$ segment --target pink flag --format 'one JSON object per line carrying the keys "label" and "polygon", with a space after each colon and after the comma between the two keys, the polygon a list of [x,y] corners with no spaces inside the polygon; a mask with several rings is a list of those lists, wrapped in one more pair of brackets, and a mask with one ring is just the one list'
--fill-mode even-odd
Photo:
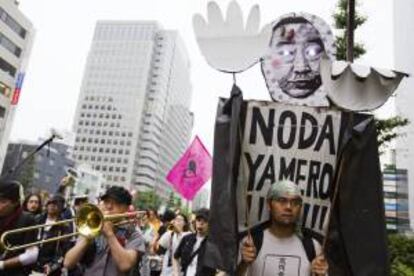
{"label": "pink flag", "polygon": [[172,185],[178,193],[188,200],[192,200],[198,191],[211,176],[212,172],[212,160],[210,155],[197,135],[192,143],[181,158],[169,172],[166,178]]}

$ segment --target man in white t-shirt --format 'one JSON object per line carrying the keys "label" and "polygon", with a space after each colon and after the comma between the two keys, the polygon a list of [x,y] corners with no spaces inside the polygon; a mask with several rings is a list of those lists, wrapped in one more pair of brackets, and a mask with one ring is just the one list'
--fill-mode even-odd
{"label": "man in white t-shirt", "polygon": [[300,191],[297,184],[287,180],[283,180],[272,184],[267,195],[267,201],[270,212],[270,226],[261,231],[259,235],[253,232],[243,240],[240,248],[241,260],[237,268],[237,275],[262,276],[295,276],[326,275],[328,268],[328,264],[321,251],[319,244],[314,239],[308,239],[307,242],[300,236],[297,230],[297,223],[299,219],[302,205],[302,200]]}

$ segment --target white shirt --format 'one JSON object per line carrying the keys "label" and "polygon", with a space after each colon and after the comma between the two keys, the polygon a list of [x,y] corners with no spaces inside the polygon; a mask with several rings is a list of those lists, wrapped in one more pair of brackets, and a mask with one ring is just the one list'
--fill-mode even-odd
{"label": "white shirt", "polygon": [[[264,233],[262,246],[255,261],[248,267],[247,275],[252,276],[307,276],[311,275],[311,265],[308,259],[304,248],[302,242],[298,236],[294,235],[287,238],[279,238],[270,233],[267,228]],[[321,251],[320,245],[315,240],[314,242],[316,254],[317,256]]]}
{"label": "white shirt", "polygon": [[[186,276],[194,276],[196,273],[197,269],[198,257],[198,253],[192,260],[188,267],[187,268],[186,272]],[[205,236],[201,236],[197,235],[196,238],[196,242],[193,248],[193,253],[199,248],[202,242],[205,238]]]}
{"label": "white shirt", "polygon": [[[161,276],[168,276],[172,275],[173,271],[172,260],[173,262],[173,257],[174,253],[178,246],[182,238],[186,235],[192,233],[190,232],[183,232],[179,234],[171,232],[172,231],[168,231],[163,234],[159,240],[159,245],[166,249],[166,252],[164,256],[163,261]],[[171,261],[169,266],[169,264],[170,254],[172,254],[171,257]],[[171,235],[172,237],[172,242],[171,239]]]}

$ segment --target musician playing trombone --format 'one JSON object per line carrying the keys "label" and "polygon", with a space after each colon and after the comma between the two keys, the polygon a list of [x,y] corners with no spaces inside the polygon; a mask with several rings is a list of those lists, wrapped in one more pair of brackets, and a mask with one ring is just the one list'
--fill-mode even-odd
{"label": "musician playing trombone", "polygon": [[[64,265],[68,270],[74,268],[78,262],[84,264],[84,271],[83,275],[128,275],[136,266],[140,257],[145,251],[145,247],[143,238],[136,230],[134,224],[125,224],[115,227],[112,221],[104,221],[104,223],[101,234],[93,240],[80,236],[77,241],[76,245],[65,254]],[[124,187],[112,186],[105,193],[101,198],[101,207],[104,215],[111,215],[127,213],[129,205],[131,204],[132,196]]]}
{"label": "musician playing trombone", "polygon": [[[21,205],[23,194],[22,187],[18,182],[12,181],[0,181],[0,235],[9,230],[36,225],[32,215],[23,211]],[[8,251],[0,249],[0,276],[7,275],[20,276],[27,275],[30,273],[32,265],[36,262],[39,250],[35,245],[24,249],[13,251]],[[4,241],[4,242],[15,244],[30,243],[36,241],[37,231],[25,231],[27,232],[17,234]]]}

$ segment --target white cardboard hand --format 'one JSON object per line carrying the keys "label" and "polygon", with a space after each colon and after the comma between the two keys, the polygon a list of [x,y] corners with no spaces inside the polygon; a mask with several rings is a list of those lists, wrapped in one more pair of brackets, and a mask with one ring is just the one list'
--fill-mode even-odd
{"label": "white cardboard hand", "polygon": [[321,61],[321,75],[323,84],[327,91],[328,96],[336,106],[346,110],[357,111],[371,111],[376,109],[384,104],[397,88],[402,79],[408,75],[404,73],[391,70],[387,70],[354,64],[343,61],[331,61],[325,56]]}
{"label": "white cardboard hand", "polygon": [[257,63],[264,54],[268,46],[271,34],[271,24],[265,26],[259,32],[260,20],[260,12],[258,4],[252,7],[246,22],[246,26],[243,25],[243,17],[241,9],[237,2],[232,1],[227,10],[226,19],[224,19],[219,6],[214,2],[209,2],[207,9],[207,22],[200,14],[196,14],[193,18],[193,26],[198,44],[202,53],[210,66],[220,71],[230,73],[236,73],[244,71]]}

